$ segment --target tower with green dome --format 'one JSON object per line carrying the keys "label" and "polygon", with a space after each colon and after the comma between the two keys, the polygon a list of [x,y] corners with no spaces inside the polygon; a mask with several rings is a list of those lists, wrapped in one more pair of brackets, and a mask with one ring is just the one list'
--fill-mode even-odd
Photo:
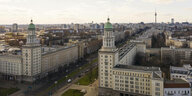
{"label": "tower with green dome", "polygon": [[31,22],[28,27],[28,30],[35,30],[35,25],[33,24],[33,20],[31,20]]}
{"label": "tower with green dome", "polygon": [[107,30],[112,30],[113,28],[112,24],[110,23],[110,19],[108,18],[106,23],[105,24],[104,28],[107,32]]}
{"label": "tower with green dome", "polygon": [[31,22],[28,27],[28,33],[27,40],[26,44],[38,44],[39,42],[37,39],[35,31],[35,25],[33,24],[33,20],[31,20]]}
{"label": "tower with green dome", "polygon": [[104,30],[103,43],[103,47],[102,48],[110,50],[116,49],[115,44],[115,38],[113,30],[113,27],[111,23],[110,24],[110,20],[108,17],[107,21],[104,26]]}

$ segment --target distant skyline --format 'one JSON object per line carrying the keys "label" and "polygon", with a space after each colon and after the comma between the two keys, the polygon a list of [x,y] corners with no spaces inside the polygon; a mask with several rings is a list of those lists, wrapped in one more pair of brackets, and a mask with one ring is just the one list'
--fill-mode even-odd
{"label": "distant skyline", "polygon": [[192,0],[0,0],[0,24],[11,24],[15,23],[22,24],[26,24],[30,23],[30,19],[33,19],[35,24],[53,24],[76,23],[91,23],[93,20],[95,24],[96,23],[106,22],[106,19],[109,15],[112,23],[133,23],[146,22],[144,23],[154,22],[155,8],[157,11],[157,22],[171,22],[171,18],[175,18],[175,22],[186,22],[184,21],[192,22]]}

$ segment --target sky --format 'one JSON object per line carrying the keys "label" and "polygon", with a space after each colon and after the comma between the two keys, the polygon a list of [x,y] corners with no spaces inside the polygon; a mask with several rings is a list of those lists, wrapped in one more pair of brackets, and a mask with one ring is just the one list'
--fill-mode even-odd
{"label": "sky", "polygon": [[108,15],[110,18],[112,23],[133,23],[146,22],[144,23],[154,22],[154,14],[156,9],[158,16],[157,22],[171,22],[171,18],[175,18],[175,22],[186,22],[184,21],[192,22],[192,0],[0,0],[0,24],[11,24],[15,23],[22,24],[26,24],[30,23],[30,19],[34,19],[33,20],[35,24],[57,24],[80,23],[88,23],[92,22],[97,23],[106,22]]}

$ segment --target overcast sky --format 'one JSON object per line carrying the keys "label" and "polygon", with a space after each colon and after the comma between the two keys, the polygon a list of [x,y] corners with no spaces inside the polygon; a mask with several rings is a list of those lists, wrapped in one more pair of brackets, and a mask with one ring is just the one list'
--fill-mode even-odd
{"label": "overcast sky", "polygon": [[35,24],[49,24],[74,23],[88,23],[92,21],[96,23],[105,22],[107,17],[109,16],[111,18],[111,22],[116,23],[114,22],[121,23],[128,23],[149,22],[154,22],[154,13],[156,8],[158,15],[158,22],[170,22],[172,17],[176,19],[174,20],[180,22],[187,21],[192,22],[192,0],[0,0],[0,24],[10,24],[14,23],[23,24],[27,24],[29,23],[31,18],[33,19]]}

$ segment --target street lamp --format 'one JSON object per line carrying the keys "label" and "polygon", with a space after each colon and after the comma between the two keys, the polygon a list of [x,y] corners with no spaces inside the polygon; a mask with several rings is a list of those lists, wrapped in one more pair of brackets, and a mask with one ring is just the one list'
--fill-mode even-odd
{"label": "street lamp", "polygon": [[57,85],[58,81],[55,81],[54,83],[56,87],[57,90]]}

